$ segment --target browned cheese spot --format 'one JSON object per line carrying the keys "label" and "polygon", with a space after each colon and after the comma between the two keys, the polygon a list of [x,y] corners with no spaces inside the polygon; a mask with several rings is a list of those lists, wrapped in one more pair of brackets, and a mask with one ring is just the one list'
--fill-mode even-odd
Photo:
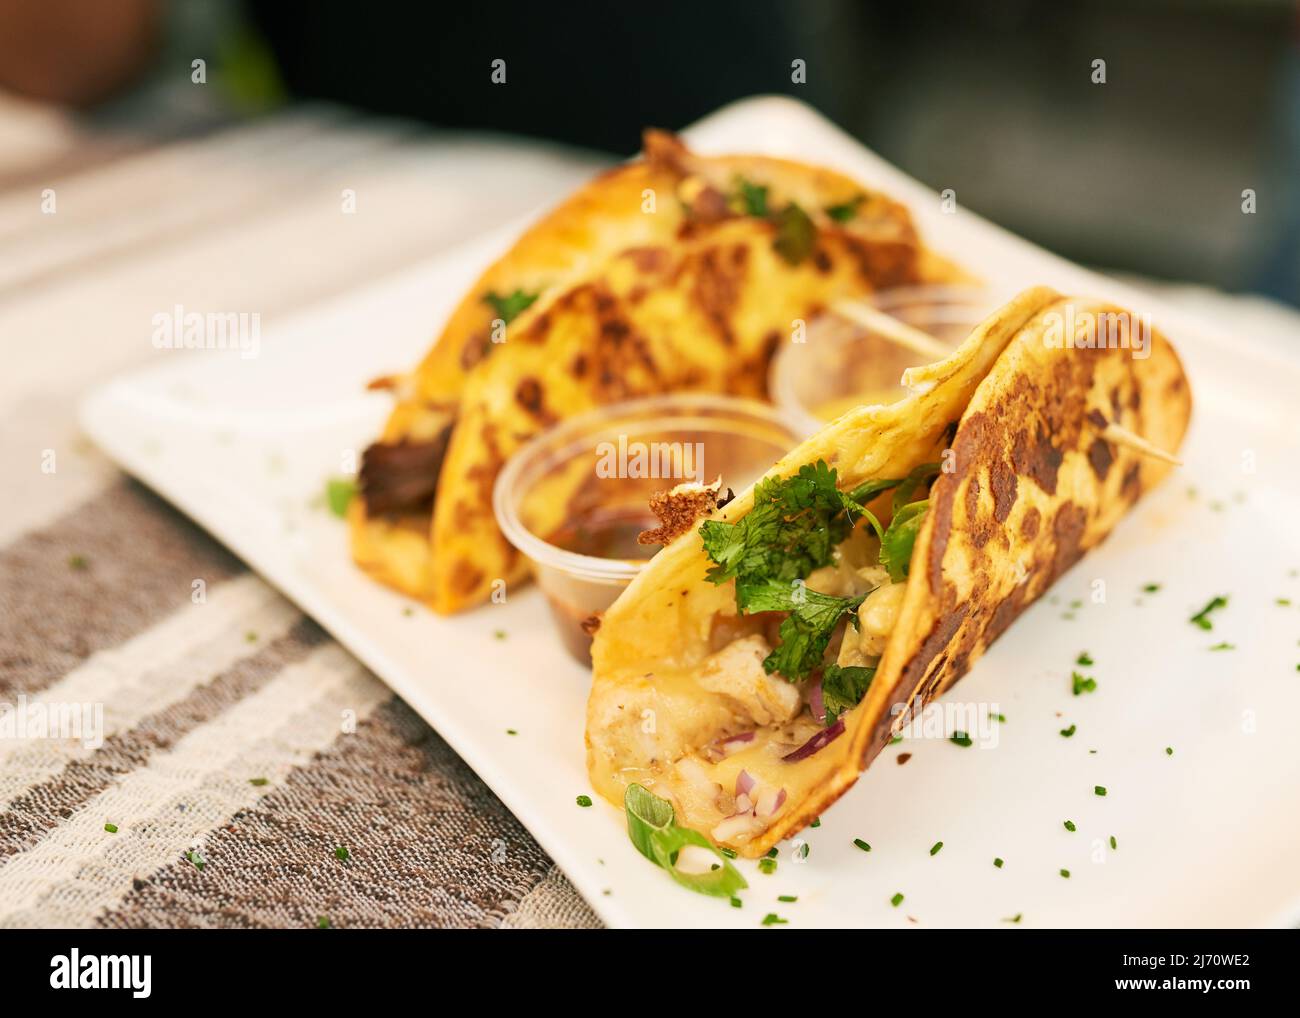
{"label": "browned cheese spot", "polygon": [[545,409],[543,401],[543,387],[537,379],[530,377],[524,377],[518,384],[515,391],[515,400],[528,414],[541,423],[549,425],[559,418]]}
{"label": "browned cheese spot", "polygon": [[1064,502],[1054,515],[1052,528],[1055,545],[1051,576],[1053,580],[1067,570],[1073,563],[1079,559],[1085,550],[1082,541],[1087,521],[1086,511],[1074,502]]}
{"label": "browned cheese spot", "polygon": [[1087,455],[1091,467],[1098,480],[1104,482],[1114,459],[1109,443],[1100,438],[1095,438],[1090,445]]}
{"label": "browned cheese spot", "polygon": [[730,320],[740,293],[743,281],[744,264],[737,265],[724,258],[718,248],[707,248],[700,255],[691,295],[702,313],[713,325],[720,339],[728,346],[735,346],[735,339]]}
{"label": "browned cheese spot", "polygon": [[484,574],[480,569],[468,560],[458,558],[450,572],[449,581],[452,592],[463,597],[468,597],[479,589],[484,579]]}
{"label": "browned cheese spot", "polygon": [[918,250],[915,244],[902,241],[889,241],[869,240],[852,234],[842,233],[843,237],[863,279],[875,289],[884,289],[918,281]]}
{"label": "browned cheese spot", "polygon": [[994,504],[994,516],[998,523],[1005,523],[1016,501],[1018,484],[1016,474],[1003,457],[997,456],[990,465],[990,483]]}
{"label": "browned cheese spot", "polygon": [[1030,507],[1024,514],[1021,521],[1020,528],[1022,537],[1027,541],[1032,541],[1038,533],[1041,519],[1041,514],[1037,507]]}

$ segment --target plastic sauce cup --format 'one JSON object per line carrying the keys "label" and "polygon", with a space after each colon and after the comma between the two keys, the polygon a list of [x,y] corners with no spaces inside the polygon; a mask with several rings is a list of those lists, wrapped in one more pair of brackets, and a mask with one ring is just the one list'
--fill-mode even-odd
{"label": "plastic sauce cup", "polygon": [[[829,311],[808,322],[804,343],[786,342],[771,363],[768,385],[776,404],[798,421],[803,434],[810,434],[857,405],[892,403],[908,394],[900,382],[903,370],[931,359],[871,328]],[[948,351],[954,348],[999,304],[994,295],[980,288],[961,286],[920,286],[883,291],[870,296],[870,304],[897,321],[925,333]]]}
{"label": "plastic sauce cup", "polygon": [[651,495],[685,482],[711,483],[721,477],[721,494],[746,488],[800,441],[799,427],[776,408],[756,401],[701,394],[674,394],[609,405],[560,423],[523,446],[504,466],[494,487],[494,511],[504,535],[526,556],[550,606],[562,641],[577,660],[589,665],[591,639],[600,614],[636,576],[659,546],[639,544],[636,535],[659,524],[647,506]]}

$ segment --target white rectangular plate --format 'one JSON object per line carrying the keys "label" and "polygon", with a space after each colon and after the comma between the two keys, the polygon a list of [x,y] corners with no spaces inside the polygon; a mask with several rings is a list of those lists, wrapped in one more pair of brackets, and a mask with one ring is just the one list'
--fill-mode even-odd
{"label": "white rectangular plate", "polygon": [[[174,353],[156,368],[112,381],[92,394],[82,408],[85,429],[113,458],[207,528],[316,619],[425,717],[521,819],[606,921],[615,926],[755,926],[771,911],[799,926],[995,925],[1020,913],[1023,925],[1292,925],[1300,916],[1297,720],[1300,716],[1300,491],[1294,459],[1300,434],[1300,358],[1241,336],[1229,337],[1131,290],[1066,263],[966,213],[942,214],[937,196],[879,159],[805,107],[787,100],[757,98],[726,108],[686,133],[703,152],[762,151],[835,166],[911,205],[926,241],[1008,290],[1037,282],[1147,310],[1178,347],[1194,385],[1195,411],[1181,469],[1008,631],[954,693],[1004,716],[993,749],[922,738],[889,748],[848,794],[802,837],[810,849],[803,863],[783,844],[774,875],[741,863],[750,884],[741,909],[679,889],[629,845],[620,811],[602,802],[579,809],[574,797],[587,792],[582,729],[589,675],[565,655],[535,589],[455,618],[438,618],[365,579],[349,561],[344,525],[319,506],[323,482],[377,434],[389,402],[362,389],[372,376],[409,368],[475,274],[510,240],[503,232],[266,331],[260,356]],[[1072,662],[1085,649],[1095,661],[1096,692],[1071,695]],[[1189,624],[1190,616],[1219,593],[1231,599],[1207,633]]]}

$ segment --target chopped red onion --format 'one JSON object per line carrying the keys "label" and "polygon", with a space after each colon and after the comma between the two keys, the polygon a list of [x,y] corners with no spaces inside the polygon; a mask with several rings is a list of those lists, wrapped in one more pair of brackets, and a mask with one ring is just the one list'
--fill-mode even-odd
{"label": "chopped red onion", "polygon": [[819,677],[808,689],[808,702],[813,719],[820,724],[824,724],[826,715],[821,681]]}
{"label": "chopped red onion", "polygon": [[769,790],[760,797],[755,812],[758,817],[764,818],[772,816],[780,809],[787,797],[786,789],[782,788],[774,794]]}
{"label": "chopped red onion", "polygon": [[844,721],[842,716],[831,726],[816,733],[800,747],[783,757],[785,762],[796,762],[814,754],[843,734],[845,730]]}
{"label": "chopped red onion", "polygon": [[704,751],[706,757],[711,761],[716,763],[733,753],[741,746],[753,741],[756,733],[751,731],[715,740],[706,747]]}
{"label": "chopped red onion", "polygon": [[746,796],[756,787],[757,783],[755,779],[746,771],[742,769],[737,776],[735,786],[735,794],[737,797]]}

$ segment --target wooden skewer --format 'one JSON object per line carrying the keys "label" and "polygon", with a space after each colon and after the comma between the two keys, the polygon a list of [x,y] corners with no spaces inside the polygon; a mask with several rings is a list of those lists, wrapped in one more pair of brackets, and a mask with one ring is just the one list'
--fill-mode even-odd
{"label": "wooden skewer", "polygon": [[1181,460],[1159,448],[1140,436],[1118,424],[1111,422],[1100,433],[1102,438],[1116,444],[1125,446],[1143,455],[1147,455],[1167,463],[1177,466],[1183,465]]}
{"label": "wooden skewer", "polygon": [[880,334],[885,337],[926,357],[936,360],[944,359],[952,353],[951,349],[928,334],[885,313],[865,302],[847,299],[834,302],[830,307],[833,313]]}

